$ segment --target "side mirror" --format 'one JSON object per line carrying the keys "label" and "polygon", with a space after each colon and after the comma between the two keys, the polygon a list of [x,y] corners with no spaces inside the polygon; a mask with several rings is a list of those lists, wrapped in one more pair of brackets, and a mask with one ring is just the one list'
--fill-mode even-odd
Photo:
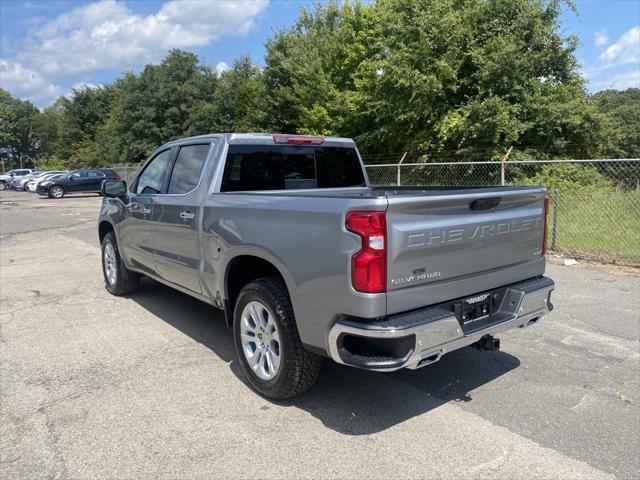
{"label": "side mirror", "polygon": [[104,197],[113,198],[117,198],[121,197],[126,196],[127,192],[126,181],[104,180],[101,186],[101,192]]}

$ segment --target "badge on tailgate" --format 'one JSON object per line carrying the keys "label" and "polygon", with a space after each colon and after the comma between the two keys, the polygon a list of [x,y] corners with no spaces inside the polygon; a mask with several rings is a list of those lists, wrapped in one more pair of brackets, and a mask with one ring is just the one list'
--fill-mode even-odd
{"label": "badge on tailgate", "polygon": [[434,272],[428,272],[426,268],[418,268],[413,270],[411,275],[408,276],[391,279],[391,284],[395,286],[411,284],[417,282],[440,277],[442,273],[438,271]]}

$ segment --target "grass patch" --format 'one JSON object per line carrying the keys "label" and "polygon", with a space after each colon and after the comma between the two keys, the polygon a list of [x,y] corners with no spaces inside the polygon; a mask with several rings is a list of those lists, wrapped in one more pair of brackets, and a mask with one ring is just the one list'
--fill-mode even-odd
{"label": "grass patch", "polygon": [[548,218],[549,246],[552,247],[554,209],[557,205],[555,250],[609,262],[640,265],[640,190],[620,192],[600,190],[591,190],[562,191],[558,193],[557,202],[554,202],[554,192],[550,192],[550,209]]}

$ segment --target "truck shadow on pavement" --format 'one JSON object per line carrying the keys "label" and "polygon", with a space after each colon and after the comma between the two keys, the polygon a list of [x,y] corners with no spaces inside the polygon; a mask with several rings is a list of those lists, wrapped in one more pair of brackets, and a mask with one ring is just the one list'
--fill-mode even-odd
{"label": "truck shadow on pavement", "polygon": [[[418,370],[403,370],[385,374],[365,371],[343,366],[326,359],[317,384],[309,391],[292,399],[272,403],[289,408],[298,408],[306,411],[332,430],[347,435],[365,435],[380,432],[437,408],[449,402],[468,402],[473,400],[472,391],[517,368],[521,364],[516,357],[504,352],[484,352],[468,347],[446,355],[437,363]],[[249,388],[237,360],[231,332],[227,329],[222,311],[216,309],[187,295],[148,279],[143,279],[140,289],[129,297],[157,317],[209,349],[228,364],[232,372]]]}

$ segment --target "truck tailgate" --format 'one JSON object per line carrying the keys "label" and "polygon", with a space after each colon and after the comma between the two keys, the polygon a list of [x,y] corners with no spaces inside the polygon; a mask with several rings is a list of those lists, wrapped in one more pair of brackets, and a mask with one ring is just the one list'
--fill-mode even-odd
{"label": "truck tailgate", "polygon": [[432,191],[428,193],[387,192],[388,205],[387,214],[388,255],[387,262],[387,313],[391,314],[438,303],[454,298],[470,295],[544,274],[544,260],[541,254],[544,231],[544,205],[545,189],[537,187],[507,188],[495,187],[491,188]]}

